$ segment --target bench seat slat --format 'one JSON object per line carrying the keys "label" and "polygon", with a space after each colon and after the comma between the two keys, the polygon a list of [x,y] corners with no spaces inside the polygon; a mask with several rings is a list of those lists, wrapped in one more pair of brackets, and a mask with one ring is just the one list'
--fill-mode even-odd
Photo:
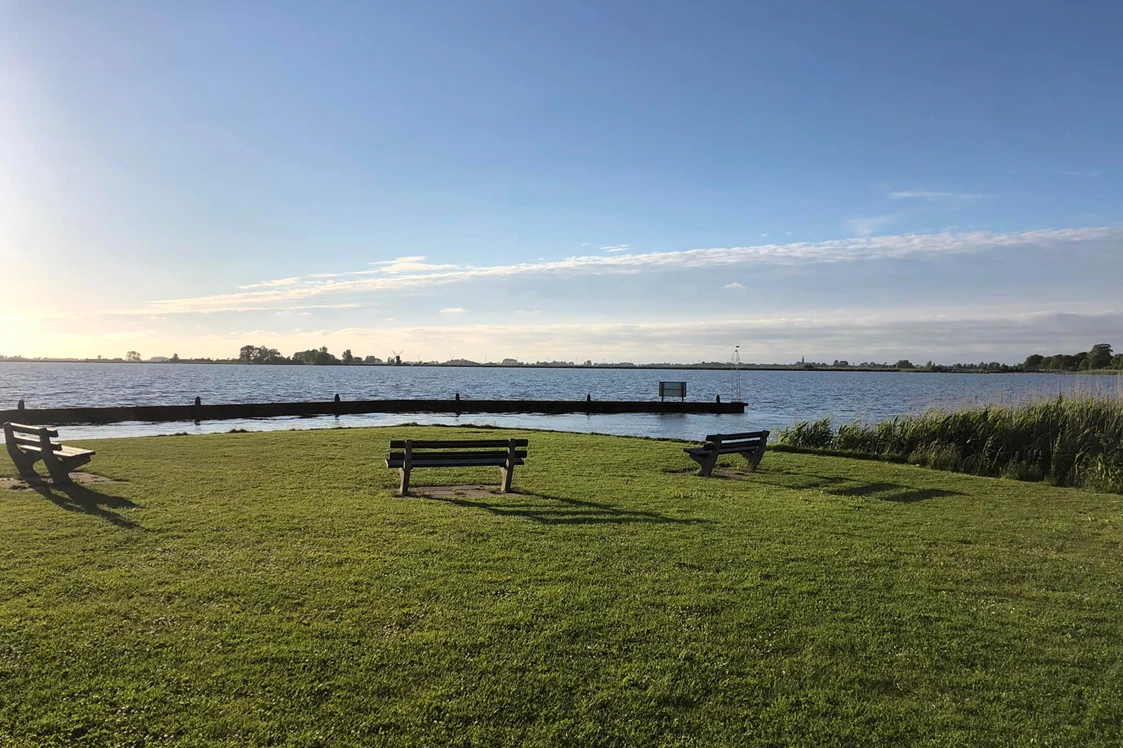
{"label": "bench seat slat", "polygon": [[757,448],[766,443],[762,440],[746,440],[735,442],[721,442],[717,450],[723,453],[729,451],[734,452]]}
{"label": "bench seat slat", "polygon": [[[21,433],[14,433],[9,437],[5,437],[11,442],[22,446],[30,446],[38,448],[41,444],[40,438],[28,436]],[[61,446],[53,444],[52,445],[56,451],[60,450]]]}
{"label": "bench seat slat", "polygon": [[706,436],[705,441],[710,442],[719,439],[723,441],[730,441],[742,439],[748,439],[761,438],[766,436],[770,433],[767,431],[759,431],[755,432],[748,432],[733,434],[718,434]]}
{"label": "bench seat slat", "polygon": [[[767,443],[762,440],[746,440],[738,442],[721,442],[718,450],[719,454],[735,453],[759,448]],[[707,454],[714,450],[714,446],[712,443],[708,443],[701,447],[685,448],[684,451],[693,454]]]}
{"label": "bench seat slat", "polygon": [[[506,459],[491,458],[475,459],[463,459],[451,460],[447,459],[433,460],[417,459],[416,457],[411,460],[411,468],[434,467],[505,467]],[[404,459],[393,459],[387,458],[386,463],[387,468],[400,468],[404,466]],[[524,459],[516,458],[512,464],[517,466],[526,464]]]}
{"label": "bench seat slat", "polygon": [[[414,450],[412,454],[412,460],[415,464],[423,460],[432,460],[447,459],[451,460],[464,459],[483,459],[487,458],[506,459],[508,454],[507,450],[499,451],[488,450],[456,452],[448,452],[434,451],[430,452]],[[404,460],[404,451],[392,451],[387,455],[388,459]],[[514,456],[518,458],[527,458],[527,450],[515,450]]]}
{"label": "bench seat slat", "polygon": [[[412,440],[412,446],[415,451],[421,449],[447,449],[490,448],[507,448],[510,440],[488,439],[478,440]],[[389,449],[404,449],[406,445],[406,440],[391,440]],[[514,439],[515,447],[528,447],[528,439]]]}
{"label": "bench seat slat", "polygon": [[92,456],[96,454],[94,450],[89,450],[73,447],[59,446],[57,456],[64,458],[78,457],[79,456],[88,455]]}
{"label": "bench seat slat", "polygon": [[59,434],[57,430],[44,427],[13,423],[5,423],[5,429],[14,432],[38,435],[42,432],[46,432],[47,436],[57,438]]}
{"label": "bench seat slat", "polygon": [[[87,455],[93,456],[97,453],[95,451],[59,445],[53,445],[56,458],[65,459]],[[42,449],[40,445],[37,444],[33,445],[20,445],[20,449],[25,452],[36,454],[42,454]]]}

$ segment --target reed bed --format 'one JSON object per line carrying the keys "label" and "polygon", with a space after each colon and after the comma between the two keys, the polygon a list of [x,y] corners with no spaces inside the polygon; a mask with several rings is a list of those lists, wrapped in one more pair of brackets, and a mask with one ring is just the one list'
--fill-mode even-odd
{"label": "reed bed", "polygon": [[892,459],[943,470],[1032,481],[1044,480],[1056,484],[1123,494],[1123,396],[1096,394],[1058,397],[1011,404],[990,404],[953,409],[930,409],[920,414],[898,417],[878,423],[852,422],[834,427],[829,418],[803,422],[781,432],[779,442],[792,447]]}

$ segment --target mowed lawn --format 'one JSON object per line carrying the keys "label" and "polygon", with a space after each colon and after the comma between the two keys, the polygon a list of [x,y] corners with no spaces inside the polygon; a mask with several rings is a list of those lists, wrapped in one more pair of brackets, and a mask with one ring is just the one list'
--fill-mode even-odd
{"label": "mowed lawn", "polygon": [[[628,745],[1119,745],[1123,718],[1123,497],[865,461],[769,452],[758,474],[706,479],[694,475],[681,443],[571,434],[415,427],[98,440],[91,472],[120,480],[62,491],[0,490],[0,745]],[[395,496],[397,473],[382,466],[389,438],[460,438],[528,435],[529,463],[515,472],[516,495],[428,500]],[[453,472],[415,471],[414,484],[498,482],[498,469]]]}

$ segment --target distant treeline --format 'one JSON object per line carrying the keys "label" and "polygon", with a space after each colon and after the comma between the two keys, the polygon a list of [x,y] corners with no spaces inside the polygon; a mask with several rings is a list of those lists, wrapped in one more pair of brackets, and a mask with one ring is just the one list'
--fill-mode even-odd
{"label": "distant treeline", "polygon": [[1101,343],[1093,346],[1090,351],[1071,354],[1056,354],[1047,357],[1039,354],[1034,354],[1027,357],[1023,365],[1024,369],[1028,371],[1073,371],[1114,369],[1123,370],[1123,353],[1114,355],[1112,345],[1105,343]]}
{"label": "distant treeline", "polygon": [[[1049,371],[1066,372],[1123,370],[1123,354],[1114,354],[1110,344],[1099,343],[1086,352],[1047,356],[1032,354],[1021,364],[1007,364],[995,361],[974,363],[937,364],[932,361],[920,365],[903,358],[894,363],[866,361],[855,363],[844,360],[835,360],[831,363],[802,360],[791,364],[740,363],[738,367],[747,370],[896,371],[971,373],[1004,373]],[[265,346],[246,345],[240,348],[237,358],[225,359],[197,358],[181,358],[177,355],[147,359],[148,363],[181,363],[287,365],[405,365],[397,351],[385,359],[373,355],[355,356],[349,348],[337,357],[325,347],[296,352],[289,356],[283,355],[279,350]],[[733,365],[727,361],[704,361],[691,364],[671,363],[595,362],[551,361],[524,362],[508,357],[497,364],[457,358],[445,361],[407,362],[411,365],[434,366],[482,366],[570,368],[725,369]],[[138,351],[129,351],[124,358],[84,359],[108,363],[144,361]],[[78,359],[26,359],[20,356],[0,356],[0,361],[74,361]]]}
{"label": "distant treeline", "polygon": [[[951,365],[937,364],[931,361],[920,366],[904,358],[894,363],[865,361],[853,364],[845,360],[835,360],[831,363],[802,361],[787,365],[741,364],[742,368],[782,368],[814,370],[915,371],[981,373],[1036,371],[1079,371],[1084,370],[1123,369],[1123,354],[1113,356],[1111,344],[1101,343],[1093,346],[1090,351],[1070,355],[1060,354],[1048,357],[1036,354],[1027,357],[1023,364],[1005,364],[1000,362],[956,363]],[[401,364],[401,359],[396,355],[385,361],[375,356],[357,357],[348,349],[338,358],[325,347],[295,353],[290,357],[285,357],[278,350],[262,346],[247,345],[241,348],[237,361],[241,363],[264,364],[357,365]],[[656,366],[718,368],[729,366],[728,362],[703,362],[693,365],[671,364],[651,364],[639,365],[629,362],[594,364],[590,359],[580,363],[568,361],[541,361],[526,363],[510,358],[502,359],[501,366],[578,367],[594,367],[598,366],[651,368]],[[431,365],[482,366],[486,364],[466,359],[454,359],[444,362],[425,362]]]}
{"label": "distant treeline", "polygon": [[331,365],[380,364],[384,362],[376,356],[355,357],[350,349],[345,350],[341,357],[337,357],[329,352],[326,347],[296,352],[290,358],[283,355],[276,349],[260,346],[246,345],[241,348],[237,361],[241,363],[258,364],[292,364],[315,365]]}

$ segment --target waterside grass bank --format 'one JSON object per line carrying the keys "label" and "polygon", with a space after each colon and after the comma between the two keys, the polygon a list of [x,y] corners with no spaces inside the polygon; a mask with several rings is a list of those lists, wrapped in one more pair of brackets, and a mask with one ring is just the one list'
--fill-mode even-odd
{"label": "waterside grass bank", "polygon": [[[0,489],[0,745],[724,745],[833,744],[1118,745],[1123,717],[1122,497],[878,462],[769,452],[755,476],[726,467],[719,479],[699,479],[677,442],[559,433],[402,427],[97,441],[92,471],[113,480],[61,490]],[[529,436],[529,460],[515,475],[516,494],[398,499],[395,473],[380,465],[390,438],[467,438]],[[498,470],[415,472],[414,484],[496,483]]]}
{"label": "waterside grass bank", "polygon": [[1033,481],[1044,480],[1060,486],[1075,486],[1123,494],[1123,396],[1077,395],[1009,405],[998,404],[969,407],[956,410],[933,409],[918,415],[893,418],[876,424],[857,422],[839,425],[836,431],[829,418],[800,423],[779,433],[779,442],[791,447],[903,461],[944,470]]}

